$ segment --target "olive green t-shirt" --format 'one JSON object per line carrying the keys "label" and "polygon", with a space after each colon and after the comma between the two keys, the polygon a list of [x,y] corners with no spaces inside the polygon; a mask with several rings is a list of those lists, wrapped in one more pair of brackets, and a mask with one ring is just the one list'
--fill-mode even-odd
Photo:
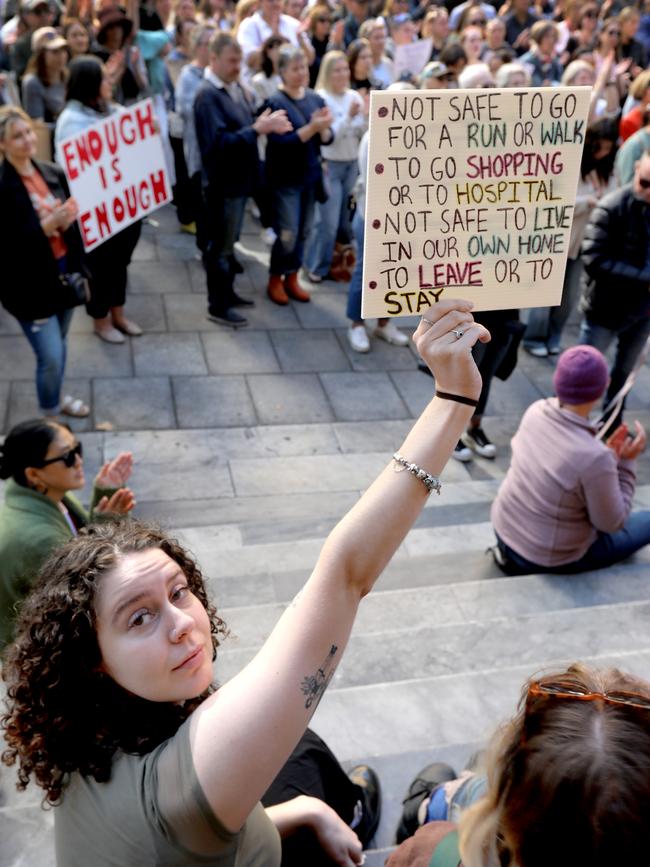
{"label": "olive green t-shirt", "polygon": [[279,867],[281,859],[280,837],[259,802],[239,833],[228,832],[213,813],[198,781],[191,756],[188,719],[173,737],[145,756],[118,754],[114,761],[110,780],[102,784],[75,772],[65,790],[62,802],[54,811],[57,867],[192,867],[196,865],[220,867]]}

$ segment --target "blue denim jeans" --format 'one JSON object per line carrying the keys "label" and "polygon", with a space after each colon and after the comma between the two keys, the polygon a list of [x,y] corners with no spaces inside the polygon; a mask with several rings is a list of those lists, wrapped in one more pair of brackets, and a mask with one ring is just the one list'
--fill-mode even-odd
{"label": "blue denim jeans", "polygon": [[[619,329],[610,329],[600,325],[595,325],[586,320],[582,322],[579,338],[579,343],[593,346],[605,353],[613,340],[617,339],[615,360],[610,372],[610,383],[604,401],[604,406],[618,393],[632,370],[641,352],[650,333],[650,317],[642,316]],[[613,422],[613,427],[618,425],[620,417]]]}
{"label": "blue denim jeans", "polygon": [[337,237],[339,230],[349,238],[351,231],[348,206],[348,201],[358,175],[358,164],[356,160],[350,161],[326,161],[326,167],[330,190],[328,201],[316,204],[314,223],[307,245],[305,255],[305,263],[308,271],[325,277],[329,271]]}
{"label": "blue denim jeans", "polygon": [[66,361],[66,338],[74,311],[69,309],[43,320],[28,321],[19,320],[20,325],[36,355],[37,362],[36,377],[36,385],[40,411],[44,415],[56,415],[60,408],[60,399]]}
{"label": "blue denim jeans", "polygon": [[550,350],[559,350],[564,327],[577,303],[580,291],[581,278],[583,267],[581,259],[567,259],[567,263],[560,306],[535,308],[530,310],[527,326],[523,341],[525,347],[546,346]]}
{"label": "blue denim jeans", "polygon": [[347,316],[352,322],[361,321],[362,282],[365,222],[358,209],[352,219],[352,228],[357,248],[355,269],[354,269],[348,291]]}
{"label": "blue denim jeans", "polygon": [[508,546],[497,536],[498,545],[507,561],[507,572],[512,575],[536,573],[558,573],[573,574],[608,567],[627,558],[641,548],[650,543],[650,511],[638,511],[630,514],[622,529],[612,533],[599,532],[596,539],[584,555],[577,561],[557,567],[545,567],[528,561]]}
{"label": "blue denim jeans", "polygon": [[315,202],[314,185],[299,187],[286,187],[274,189],[272,193],[273,211],[273,228],[277,237],[271,251],[270,264],[270,274],[280,276],[297,272],[302,265],[304,245],[311,228]]}

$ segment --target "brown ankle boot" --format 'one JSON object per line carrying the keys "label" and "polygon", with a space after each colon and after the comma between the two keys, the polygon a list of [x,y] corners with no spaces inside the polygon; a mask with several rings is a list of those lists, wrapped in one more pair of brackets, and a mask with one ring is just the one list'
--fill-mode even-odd
{"label": "brown ankle boot", "polygon": [[293,299],[300,302],[310,302],[310,294],[299,285],[297,272],[292,272],[294,273],[287,274],[284,280],[284,287],[288,296]]}
{"label": "brown ankle boot", "polygon": [[270,274],[267,292],[270,299],[275,303],[279,305],[287,305],[289,302],[289,298],[283,285],[282,276]]}

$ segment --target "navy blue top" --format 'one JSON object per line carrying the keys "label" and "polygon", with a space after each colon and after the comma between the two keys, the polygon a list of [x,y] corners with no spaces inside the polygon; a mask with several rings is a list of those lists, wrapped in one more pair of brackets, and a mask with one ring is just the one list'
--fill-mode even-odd
{"label": "navy blue top", "polygon": [[291,99],[286,93],[279,91],[268,99],[264,107],[273,110],[285,110],[293,127],[292,131],[282,135],[269,133],[266,152],[266,174],[268,184],[273,187],[301,187],[315,184],[321,176],[320,153],[320,135],[316,134],[306,142],[302,142],[297,134],[297,130],[309,123],[313,112],[326,106],[324,100],[311,89],[306,89],[303,98],[299,100]]}

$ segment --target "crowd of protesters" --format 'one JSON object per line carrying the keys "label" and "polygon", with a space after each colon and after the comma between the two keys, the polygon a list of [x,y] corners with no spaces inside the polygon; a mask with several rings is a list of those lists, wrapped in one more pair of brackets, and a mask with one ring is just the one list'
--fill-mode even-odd
{"label": "crowd of protesters", "polygon": [[[16,297],[6,280],[1,301],[18,319],[36,354],[39,403],[44,415],[87,414],[89,408],[78,399],[60,394],[70,313],[44,287],[73,276],[88,280],[87,309],[99,339],[118,344],[142,331],[125,313],[128,267],[141,230],[139,221],[84,256],[75,226],[76,206],[57,167],[33,161],[33,155],[147,95],[154,99],[181,231],[193,234],[205,268],[209,319],[234,329],[247,324],[246,310],[256,302],[235,291],[235,278],[243,267],[234,254],[248,203],[271,250],[266,304],[308,303],[314,286],[327,279],[349,281],[347,338],[354,352],[368,352],[372,335],[398,347],[408,342],[393,320],[381,320],[369,329],[360,312],[367,125],[370,91],[380,89],[589,85],[593,88],[561,306],[531,311],[523,337],[523,349],[538,357],[558,354],[565,324],[582,295],[585,317],[580,340],[604,349],[615,339],[618,347],[609,396],[615,394],[631,370],[648,335],[645,284],[645,176],[633,179],[650,139],[650,10],[620,2],[507,0],[502,6],[469,0],[460,4],[405,0],[313,0],[241,0],[236,5],[226,0],[149,0],[147,4],[42,0],[5,0],[0,38],[0,101],[6,105],[0,123],[0,149],[5,157],[0,184],[3,217],[19,203],[23,217],[6,228],[18,248],[46,241],[37,235],[39,221],[52,255],[34,265],[34,290]],[[461,461],[496,453],[481,423],[493,376],[513,368],[508,359],[524,330],[515,310],[484,317],[494,336],[489,348],[478,350],[484,389],[477,412],[453,455]],[[632,194],[622,225],[633,225],[623,250],[607,251],[608,233],[599,229],[611,212],[609,196],[634,182],[644,194]],[[612,275],[636,285],[629,309],[617,308],[614,318],[602,284]]]}
{"label": "crowd of protesters", "polygon": [[[359,606],[415,519],[448,459],[494,458],[497,450],[481,427],[493,378],[513,372],[519,342],[535,358],[559,355],[566,321],[579,303],[582,316],[580,344],[560,356],[554,377],[555,397],[529,407],[513,440],[513,462],[493,506],[497,563],[508,573],[583,571],[616,563],[650,541],[650,514],[632,511],[636,461],[646,447],[646,431],[621,424],[624,400],[616,400],[650,335],[650,9],[611,0],[507,0],[503,5],[403,0],[238,0],[151,0],[118,5],[112,0],[0,0],[0,232],[9,250],[0,301],[18,321],[35,354],[40,419],[15,426],[0,449],[0,478],[7,479],[0,522],[0,643],[8,644],[3,671],[9,685],[5,763],[18,763],[21,786],[33,776],[55,808],[59,864],[216,863],[224,865],[359,865],[380,819],[380,782],[366,765],[346,775],[327,748],[306,726],[338,663]],[[68,330],[75,305],[85,304],[98,339],[120,345],[143,330],[126,315],[128,268],[142,228],[138,221],[85,254],[65,176],[51,158],[58,143],[144,97],[153,98],[181,231],[194,235],[206,274],[208,318],[221,326],[241,328],[254,301],[237,293],[235,250],[249,204],[271,251],[265,304],[309,303],[313,289],[328,278],[349,281],[347,338],[354,352],[369,352],[372,336],[399,348],[409,341],[392,319],[379,319],[370,333],[360,311],[370,91],[377,89],[591,85],[592,94],[561,306],[533,311],[524,324],[512,310],[476,314],[463,302],[442,301],[421,321],[414,339],[438,391],[390,466],[333,532],[307,584],[253,662],[219,691],[212,685],[212,663],[226,628],[208,599],[199,567],[178,543],[156,529],[125,519],[136,501],[128,486],[133,456],[124,453],[100,468],[89,513],[69,493],[84,485],[82,447],[58,415],[88,416],[89,406],[62,391]],[[647,842],[649,686],[622,674],[576,667],[525,685],[520,711],[494,748],[488,777],[472,767],[458,778],[450,768],[424,768],[408,793],[397,840],[416,835],[390,857],[394,866],[428,864],[436,848],[468,866],[631,862]],[[589,414],[611,402],[611,434],[600,440]],[[450,822],[467,808],[460,842]],[[611,371],[601,354],[617,343]]]}

